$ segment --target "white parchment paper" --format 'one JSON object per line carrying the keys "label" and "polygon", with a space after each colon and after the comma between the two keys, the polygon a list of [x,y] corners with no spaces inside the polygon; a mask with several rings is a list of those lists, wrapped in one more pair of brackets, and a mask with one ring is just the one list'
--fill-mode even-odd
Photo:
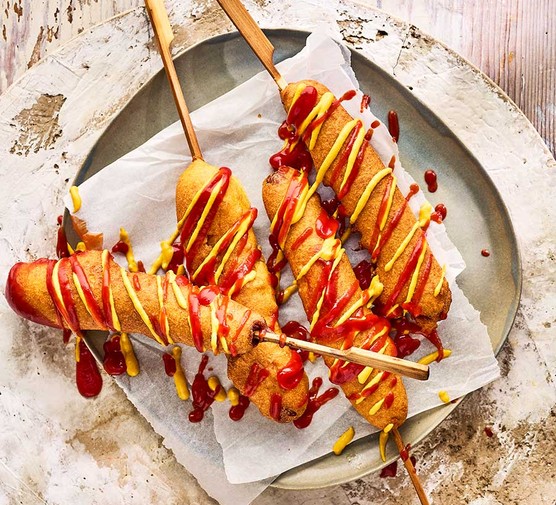
{"label": "white parchment paper", "polygon": [[[309,429],[299,430],[290,425],[283,426],[263,418],[252,405],[241,422],[235,423],[228,419],[228,404],[215,404],[203,423],[193,426],[186,418],[192,406],[177,399],[170,379],[164,375],[161,358],[162,348],[141,336],[136,347],[143,370],[138,377],[118,380],[130,398],[174,451],[179,461],[197,477],[207,492],[224,504],[248,503],[268,485],[273,476],[329,452],[335,440],[328,438],[336,425],[354,424],[358,438],[371,432],[372,428],[350,408],[349,402],[340,396],[320,409]],[[79,186],[83,204],[77,215],[88,223],[89,230],[104,232],[105,248],[117,243],[120,226],[126,228],[131,237],[136,257],[148,266],[158,255],[160,241],[166,239],[175,228],[175,183],[190,160],[180,123],[175,123]],[[264,252],[268,256],[268,224],[261,197],[261,182],[270,172],[268,157],[282,147],[276,131],[285,114],[274,83],[265,73],[261,73],[235,89],[193,113],[192,117],[206,161],[217,166],[229,166],[244,185],[253,206],[260,210],[254,229]],[[464,268],[463,260],[446,235],[443,225],[431,224],[428,234],[430,245],[441,264],[446,264],[454,300],[448,319],[441,323],[439,331],[445,346],[453,351],[452,357],[432,366],[431,379],[425,383],[406,380],[410,416],[441,404],[437,392],[444,389],[453,400],[498,378],[499,373],[486,328],[455,282],[456,275]],[[324,83],[337,95],[358,87],[349,65],[349,53],[324,33],[317,32],[309,37],[305,50],[278,66],[288,82],[312,78]],[[398,161],[397,148],[385,126],[381,125],[374,133],[372,143],[385,163],[395,154]],[[281,312],[281,320],[297,319],[306,322],[299,299],[294,296]],[[184,349],[183,362],[191,381],[199,362],[199,356],[194,349]],[[360,94],[345,106],[352,115],[361,117],[367,126],[376,119],[369,111],[359,112]],[[401,169],[398,162],[395,168],[401,190],[406,191],[413,180]],[[218,357],[208,363],[225,383],[225,359]],[[328,375],[323,364],[307,365],[309,377]],[[428,342],[424,342],[412,360],[435,350]],[[421,193],[411,200],[414,211],[425,201]],[[72,210],[70,198],[65,203]]]}

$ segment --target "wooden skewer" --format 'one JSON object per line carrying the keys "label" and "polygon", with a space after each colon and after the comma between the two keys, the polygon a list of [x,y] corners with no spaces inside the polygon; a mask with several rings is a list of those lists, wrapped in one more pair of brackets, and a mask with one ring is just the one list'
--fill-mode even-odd
{"label": "wooden skewer", "polygon": [[402,460],[411,480],[420,501],[421,505],[430,505],[427,497],[417,474],[414,466],[408,454],[402,438],[397,428],[393,428],[392,431],[396,444]]}
{"label": "wooden skewer", "polygon": [[[174,37],[163,0],[145,0],[146,7],[160,48],[160,52],[178,112],[193,159],[204,159],[191,121],[189,113],[170,52],[170,44]],[[429,375],[428,366],[415,363],[357,348],[348,349],[343,351],[312,343],[298,340],[288,337],[282,337],[268,332],[264,335],[264,340],[344,360],[422,380],[427,380]],[[245,9],[241,3],[225,0],[218,0],[224,8],[234,9],[235,14],[241,17],[241,26],[246,27],[248,40],[255,53],[264,55],[263,63],[274,78],[281,89],[285,87],[286,83],[274,66],[272,60],[274,49],[272,45]]]}
{"label": "wooden skewer", "polygon": [[187,142],[193,159],[203,159],[202,153],[191,120],[170,51],[170,44],[173,40],[174,36],[163,1],[164,0],[145,0],[145,4],[153,27],[155,36],[158,42],[161,56],[166,73],[172,92],[180,120],[182,124]]}
{"label": "wooden skewer", "polygon": [[421,364],[355,347],[344,350],[337,349],[311,342],[301,340],[263,330],[256,334],[256,339],[260,341],[267,341],[318,354],[371,367],[419,380],[427,380],[429,377],[429,366]]}
{"label": "wooden skewer", "polygon": [[278,85],[281,91],[286,88],[287,83],[276,68],[273,62],[274,48],[272,44],[239,0],[217,0],[220,5],[259,59]]}

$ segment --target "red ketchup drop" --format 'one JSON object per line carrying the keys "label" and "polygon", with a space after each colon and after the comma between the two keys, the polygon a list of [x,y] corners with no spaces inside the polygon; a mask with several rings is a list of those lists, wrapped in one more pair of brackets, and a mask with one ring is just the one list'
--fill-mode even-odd
{"label": "red ketchup drop", "polygon": [[281,395],[277,393],[273,393],[271,397],[270,416],[279,423],[280,419],[280,418],[282,406],[282,397]]}
{"label": "red ketchup drop", "polygon": [[363,113],[366,108],[369,108],[371,102],[371,98],[370,95],[364,94],[361,99],[360,112]]}
{"label": "red ketchup drop", "polygon": [[492,429],[488,426],[487,425],[484,429],[484,432],[486,436],[490,438],[493,437],[493,433]]}
{"label": "red ketchup drop", "polygon": [[489,257],[490,255],[490,251],[486,249],[484,249],[481,251],[481,255],[484,257]]}
{"label": "red ketchup drop", "polygon": [[204,354],[200,364],[192,386],[192,401],[194,409],[189,414],[189,421],[193,423],[200,422],[203,418],[206,411],[212,404],[214,402],[214,398],[220,389],[218,388],[214,391],[211,390],[203,374],[204,371],[208,362],[208,356]]}
{"label": "red ketchup drop", "polygon": [[[289,321],[282,327],[282,331],[287,335],[297,339],[309,342],[311,341],[311,336],[308,330],[302,325],[296,321]],[[299,354],[303,363],[307,360],[309,353],[308,351],[299,351]]]}
{"label": "red ketchup drop", "polygon": [[373,270],[372,265],[368,260],[363,260],[355,266],[353,270],[362,290],[367,289],[370,285],[372,280],[373,274]]}
{"label": "red ketchup drop", "polygon": [[410,355],[414,352],[419,348],[421,343],[420,340],[410,336],[411,335],[403,335],[395,338],[395,343],[398,350],[398,357],[403,358]]}
{"label": "red ketchup drop", "polygon": [[84,397],[88,398],[97,396],[100,392],[102,388],[102,378],[98,369],[97,363],[84,342],[80,339],[79,344],[79,360],[76,364],[76,382],[79,393]]}
{"label": "red ketchup drop", "polygon": [[280,387],[286,390],[294,389],[299,383],[303,377],[304,371],[303,362],[299,354],[295,351],[291,351],[291,356],[289,361],[286,366],[279,370],[277,374],[277,380]]}
{"label": "red ketchup drop", "polygon": [[380,475],[381,478],[386,478],[395,477],[397,474],[397,460],[396,460],[391,463],[382,469]]}
{"label": "red ketchup drop", "polygon": [[324,239],[328,238],[336,234],[339,224],[334,218],[330,217],[325,209],[321,209],[316,221],[315,228],[318,236]]}
{"label": "red ketchup drop", "polygon": [[309,391],[308,398],[308,403],[306,409],[300,418],[292,422],[296,428],[301,429],[308,427],[312,420],[314,415],[323,405],[337,396],[339,391],[337,388],[328,388],[322,395],[317,396],[320,388],[323,382],[322,378],[318,377],[313,380],[312,386]]}
{"label": "red ketchup drop", "polygon": [[129,248],[128,244],[121,240],[119,240],[111,249],[112,254],[113,253],[120,253],[125,255],[129,252]]}
{"label": "red ketchup drop", "polygon": [[69,341],[72,334],[72,331],[69,329],[63,329],[62,333],[63,337],[63,341],[66,345]]}
{"label": "red ketchup drop", "polygon": [[432,193],[436,192],[438,188],[437,175],[435,171],[433,170],[426,170],[424,174],[424,178],[425,182],[427,185],[428,191]]}
{"label": "red ketchup drop", "polygon": [[176,371],[176,362],[174,358],[171,354],[165,352],[162,356],[164,364],[165,372],[169,377],[173,377],[175,375]]}
{"label": "red ketchup drop", "polygon": [[394,141],[398,142],[400,133],[399,122],[398,116],[396,111],[390,110],[388,113],[388,129]]}
{"label": "red ketchup drop", "polygon": [[437,349],[438,353],[438,357],[436,361],[438,362],[442,360],[443,358],[443,345],[441,340],[438,334],[437,330],[433,330],[433,331],[427,334],[423,334]]}
{"label": "red ketchup drop", "polygon": [[121,375],[126,372],[127,368],[124,356],[121,350],[120,340],[120,336],[116,335],[105,342],[103,346],[104,352],[103,366],[106,372],[111,375]]}
{"label": "red ketchup drop", "polygon": [[441,203],[440,203],[435,206],[435,211],[431,217],[431,220],[433,220],[438,223],[442,222],[446,219],[447,213],[447,209],[445,205]]}
{"label": "red ketchup drop", "polygon": [[241,420],[244,415],[246,410],[250,403],[250,399],[243,395],[240,395],[238,401],[238,405],[231,407],[229,411],[229,416],[231,420],[236,421]]}
{"label": "red ketchup drop", "polygon": [[244,389],[244,393],[247,398],[253,395],[261,383],[270,375],[269,371],[262,367],[257,363],[253,363],[250,369],[246,382]]}

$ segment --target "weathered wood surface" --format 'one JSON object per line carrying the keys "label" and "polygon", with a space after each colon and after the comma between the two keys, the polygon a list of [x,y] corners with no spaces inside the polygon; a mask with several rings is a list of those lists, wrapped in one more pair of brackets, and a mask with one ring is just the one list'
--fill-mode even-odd
{"label": "weathered wood surface", "polygon": [[[447,45],[479,68],[504,90],[534,125],[552,152],[556,153],[556,7],[553,0],[514,0],[485,2],[476,0],[367,0],[368,5],[382,9],[389,14],[414,25]],[[46,0],[39,2],[35,0],[3,0],[2,19],[2,32],[0,36],[0,93],[40,59],[55,50],[61,44],[97,23],[143,3],[139,0]]]}
{"label": "weathered wood surface", "polygon": [[[406,25],[350,1],[331,0],[328,11],[298,0],[247,2],[259,22],[268,27],[290,26],[309,27],[320,20],[337,19],[345,39],[408,86],[454,130],[488,170],[509,207],[523,247],[524,280],[523,301],[515,326],[499,358],[503,378],[471,396],[415,450],[419,473],[434,503],[488,505],[527,503],[553,504],[556,500],[552,463],[556,437],[554,374],[556,359],[553,337],[556,316],[554,302],[556,205],[553,196],[555,163],[524,116],[495,91],[489,82],[445,48]],[[113,383],[107,380],[100,400],[92,402],[80,398],[73,386],[73,356],[62,349],[58,334],[21,321],[8,310],[4,298],[0,296],[0,448],[0,503],[207,503],[212,502]],[[142,84],[161,67],[140,9],[82,34],[59,51],[31,67],[25,76],[0,96],[0,287],[3,292],[7,268],[18,259],[51,254],[55,231],[54,220],[72,178],[107,123]],[[417,503],[408,479],[401,470],[395,479],[380,479],[376,474],[331,489],[291,492],[269,488],[256,502],[260,505],[291,502],[350,505],[357,503]],[[185,0],[166,0],[172,7],[171,21],[177,29],[176,51],[214,34],[226,32],[232,27],[212,3],[192,3]],[[406,12],[415,24],[426,27],[428,2],[400,2],[398,15]],[[439,8],[436,23],[453,27],[445,30],[456,42],[462,34],[461,18],[450,21],[452,10]],[[82,11],[95,12],[100,2],[81,2]],[[524,211],[534,204],[536,212]]]}

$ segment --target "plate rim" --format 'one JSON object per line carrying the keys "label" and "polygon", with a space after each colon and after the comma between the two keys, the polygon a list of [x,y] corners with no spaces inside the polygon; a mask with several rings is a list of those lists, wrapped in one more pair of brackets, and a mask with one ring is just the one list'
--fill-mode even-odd
{"label": "plate rim", "polygon": [[[508,227],[511,243],[515,253],[512,275],[515,285],[515,295],[509,312],[512,316],[506,319],[502,337],[493,350],[496,357],[505,343],[517,317],[522,293],[523,283],[522,254],[508,208],[501,194],[490,175],[472,152],[460,138],[453,133],[452,137],[467,156],[472,159],[485,175],[495,198],[504,217],[504,225]],[[338,458],[332,452],[279,474],[270,486],[278,489],[297,490],[320,489],[356,480],[378,471],[399,458],[396,452],[377,467],[367,468],[352,472],[348,478],[328,479],[326,483],[320,484],[298,485],[287,481],[288,476],[301,468],[305,468],[325,459]],[[87,172],[90,166],[96,150],[113,124],[136,97],[164,72],[164,68],[160,68],[135,91],[122,105],[118,112],[108,121],[97,139],[76,171],[73,183],[77,185],[87,179],[79,176]],[[454,132],[430,107],[412,93],[391,74],[372,61],[362,52],[353,47],[347,40],[340,41],[350,52],[350,56],[355,55],[393,83],[404,96],[428,111],[437,122],[451,132]],[[419,443],[442,423],[472,392],[446,405],[441,405],[418,415],[434,412],[442,412],[442,418],[438,423],[428,427],[416,438],[410,442],[413,447]],[[176,60],[200,46],[209,43],[218,43],[242,37],[237,30],[207,37],[177,52],[172,58]],[[473,71],[488,79],[490,85],[519,110],[507,95],[479,69],[445,45],[416,28],[418,31],[440,45],[452,55],[471,67]],[[264,28],[263,32],[271,37],[275,34],[293,34],[306,38],[312,32],[304,29],[282,28]],[[68,240],[75,239],[69,216],[69,210],[65,209],[62,225],[68,234]],[[84,341],[98,361],[102,364],[102,358],[86,336]],[[377,438],[378,432],[361,438],[357,442],[361,443]],[[396,19],[382,11],[375,9],[389,18]],[[403,434],[405,422],[400,429]]]}

